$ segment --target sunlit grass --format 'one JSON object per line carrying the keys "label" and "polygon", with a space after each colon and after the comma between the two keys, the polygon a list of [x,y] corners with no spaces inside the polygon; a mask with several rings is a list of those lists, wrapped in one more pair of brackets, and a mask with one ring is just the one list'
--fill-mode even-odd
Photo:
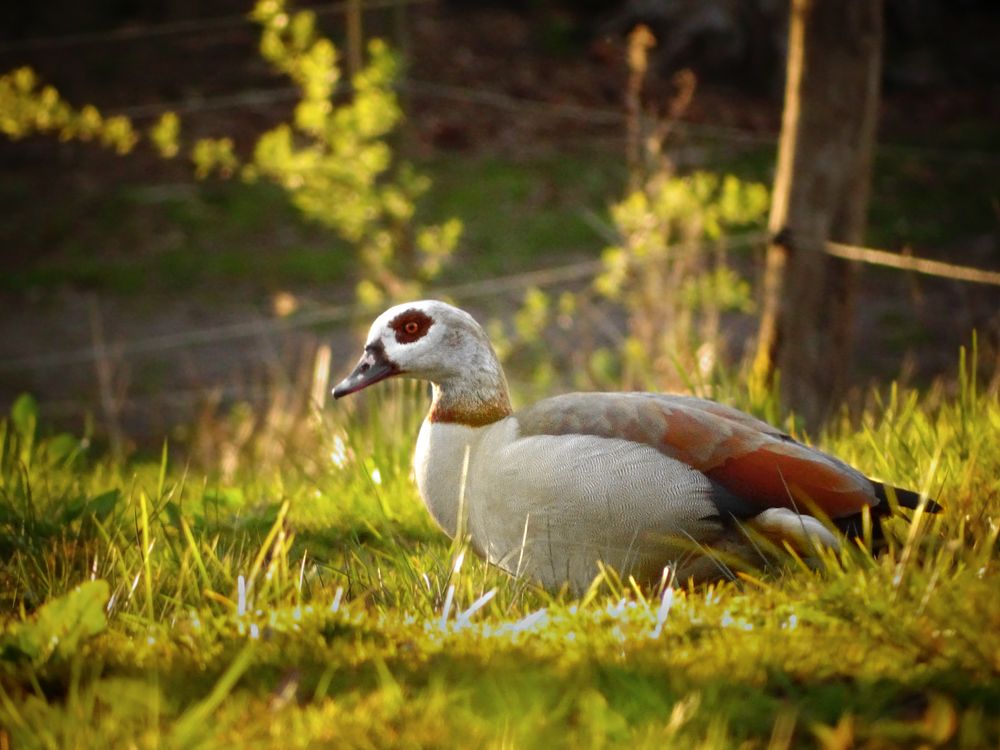
{"label": "sunlit grass", "polygon": [[916,394],[895,389],[873,401],[857,429],[844,418],[822,440],[823,445],[870,473],[939,498],[947,512],[891,521],[886,552],[875,558],[860,544],[827,556],[819,571],[790,561],[741,580],[707,587],[645,592],[609,573],[581,599],[548,594],[498,572],[440,533],[421,506],[409,478],[409,456],[426,397],[421,387],[393,383],[313,422],[313,440],[277,465],[244,463],[231,479],[186,465],[166,448],[160,461],[115,463],[72,436],[44,434],[27,400],[0,427],[0,588],[5,616],[0,641],[0,740],[14,747],[450,746],[507,747],[633,745],[641,747],[829,747],[996,746],[1000,738],[1000,604],[997,565],[1000,524],[1000,409],[995,392],[982,392],[964,362],[958,390]]}

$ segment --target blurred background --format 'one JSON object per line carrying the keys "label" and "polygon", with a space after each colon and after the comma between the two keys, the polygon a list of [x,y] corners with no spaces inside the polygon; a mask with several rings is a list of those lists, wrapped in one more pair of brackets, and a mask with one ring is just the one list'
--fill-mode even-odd
{"label": "blurred background", "polygon": [[[525,398],[562,388],[629,387],[694,390],[714,395],[746,368],[756,330],[767,218],[782,112],[789,6],[780,0],[538,3],[398,0],[310,3],[166,0],[152,3],[120,1],[9,3],[0,11],[0,406],[5,413],[21,392],[35,395],[43,417],[128,451],[173,438],[197,453],[222,433],[236,443],[323,405],[329,377],[351,367],[369,320],[390,301],[419,295],[448,296],[488,323],[517,393]],[[1000,74],[1000,11],[986,1],[887,0],[884,11],[882,89],[865,245],[983,269],[1000,269]],[[854,361],[846,376],[848,400],[893,377],[922,386],[955,378],[958,349],[977,331],[980,365],[993,377],[1000,338],[1000,287],[865,266],[856,285]]]}

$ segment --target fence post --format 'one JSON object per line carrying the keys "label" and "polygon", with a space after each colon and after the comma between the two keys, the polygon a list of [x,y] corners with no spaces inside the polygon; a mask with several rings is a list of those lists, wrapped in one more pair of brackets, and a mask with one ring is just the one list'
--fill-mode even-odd
{"label": "fence post", "polygon": [[812,430],[818,426],[844,387],[849,366],[853,287],[852,263],[825,254],[824,244],[829,239],[855,244],[862,242],[867,212],[871,163],[880,89],[883,3],[879,0],[792,0],[785,100],[769,227],[773,239],[767,251],[761,318],[752,380],[755,388],[771,385],[777,372],[783,405],[796,411]]}
{"label": "fence post", "polygon": [[359,72],[362,66],[363,51],[362,10],[362,0],[348,0],[346,15],[347,25],[348,69],[352,78]]}

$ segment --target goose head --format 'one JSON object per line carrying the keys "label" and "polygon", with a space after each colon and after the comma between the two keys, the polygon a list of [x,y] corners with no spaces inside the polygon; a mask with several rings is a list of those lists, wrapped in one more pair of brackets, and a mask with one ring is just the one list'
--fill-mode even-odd
{"label": "goose head", "polygon": [[438,300],[423,300],[395,305],[377,317],[370,328],[361,359],[353,371],[333,389],[333,396],[338,399],[393,376],[401,375],[428,381],[435,385],[431,420],[460,421],[470,424],[484,424],[511,413],[508,390],[500,364],[484,330],[467,312]]}

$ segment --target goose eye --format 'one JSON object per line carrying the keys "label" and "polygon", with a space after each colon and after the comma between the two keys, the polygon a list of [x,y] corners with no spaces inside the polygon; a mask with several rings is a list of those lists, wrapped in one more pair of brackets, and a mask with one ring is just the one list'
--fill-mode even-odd
{"label": "goose eye", "polygon": [[395,334],[396,341],[401,344],[412,343],[424,336],[434,322],[428,315],[418,309],[409,309],[392,320],[389,325]]}

